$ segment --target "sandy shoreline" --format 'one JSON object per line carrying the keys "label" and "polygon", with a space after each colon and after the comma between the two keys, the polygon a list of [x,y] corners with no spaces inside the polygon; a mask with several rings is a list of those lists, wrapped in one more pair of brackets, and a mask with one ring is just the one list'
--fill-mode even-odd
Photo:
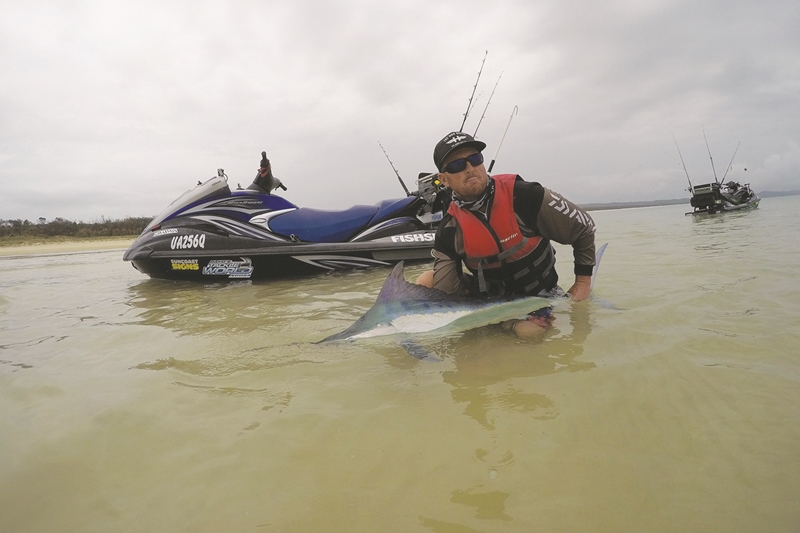
{"label": "sandy shoreline", "polygon": [[26,255],[34,255],[77,252],[106,250],[127,249],[136,238],[130,237],[131,238],[88,240],[46,243],[40,243],[28,245],[10,246],[0,246],[0,257]]}

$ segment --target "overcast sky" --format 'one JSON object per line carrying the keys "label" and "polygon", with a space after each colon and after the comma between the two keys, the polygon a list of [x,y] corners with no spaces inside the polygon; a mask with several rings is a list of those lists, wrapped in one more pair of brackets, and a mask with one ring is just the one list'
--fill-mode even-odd
{"label": "overcast sky", "polygon": [[432,150],[445,133],[459,129],[484,58],[486,62],[464,130],[473,134],[486,110],[476,136],[487,143],[487,161],[493,158],[508,125],[493,173],[516,173],[545,185],[578,203],[688,198],[687,183],[673,135],[694,184],[713,180],[704,131],[720,178],[740,143],[727,178],[750,183],[756,191],[800,189],[800,4],[795,0],[612,0],[372,1],[368,0],[146,1],[0,1],[0,219],[65,218],[85,222],[157,214],[181,193],[224,168],[232,186],[250,184],[264,149],[288,191],[280,193],[300,206],[336,209],[405,195],[379,141],[410,189],[419,173],[433,171]]}

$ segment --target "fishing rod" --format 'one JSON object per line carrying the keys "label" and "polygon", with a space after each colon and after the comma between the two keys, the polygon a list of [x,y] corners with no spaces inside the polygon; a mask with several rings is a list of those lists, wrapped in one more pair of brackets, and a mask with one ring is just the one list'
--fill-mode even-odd
{"label": "fishing rod", "polygon": [[710,150],[705,133],[703,127],[703,133],[709,156],[712,166],[712,170],[715,178],[715,182],[718,184],[720,183],[718,179],[716,174],[712,156]]}
{"label": "fishing rod", "polygon": [[676,140],[675,139],[674,135],[673,134],[673,139],[675,143],[677,149],[685,172],[689,183],[689,193],[690,191],[693,195],[694,194],[693,187],[691,183],[687,169],[681,153]]}
{"label": "fishing rod", "polygon": [[488,54],[488,50],[486,50],[478,75],[475,85],[473,86],[473,90],[468,103],[467,109],[463,116],[464,116],[459,132],[462,132],[469,113],[472,106],[472,101],[479,82],[486,58]]}
{"label": "fishing rod", "polygon": [[407,196],[412,196],[402,179],[399,173],[393,164],[389,157],[387,153],[380,142],[378,140],[379,145],[386,157],[395,173]]}
{"label": "fishing rod", "polygon": [[740,144],[740,141],[739,141],[730,162],[722,179],[722,182],[724,182],[726,176],[731,167],[732,163],[737,151]]}
{"label": "fishing rod", "polygon": [[481,91],[475,98],[471,106],[468,110],[467,114],[470,115],[483,93],[483,91]]}
{"label": "fishing rod", "polygon": [[473,132],[473,137],[475,137],[484,117],[498,84],[502,75],[502,71],[488,99],[485,107],[483,113],[480,118],[477,126],[474,133]]}
{"label": "fishing rod", "polygon": [[513,109],[505,130],[497,149],[493,158],[488,168],[487,172],[491,172],[496,160],[498,154],[501,147],[503,143],[507,132],[510,126],[512,120],[515,115],[518,114],[518,106],[515,105]]}

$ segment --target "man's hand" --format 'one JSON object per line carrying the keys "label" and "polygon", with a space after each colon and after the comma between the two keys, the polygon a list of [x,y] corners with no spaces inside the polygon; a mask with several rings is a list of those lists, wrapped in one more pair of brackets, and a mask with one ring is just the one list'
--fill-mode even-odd
{"label": "man's hand", "polygon": [[571,298],[576,301],[580,301],[586,299],[590,295],[591,287],[591,276],[580,276],[576,275],[575,284],[567,291]]}

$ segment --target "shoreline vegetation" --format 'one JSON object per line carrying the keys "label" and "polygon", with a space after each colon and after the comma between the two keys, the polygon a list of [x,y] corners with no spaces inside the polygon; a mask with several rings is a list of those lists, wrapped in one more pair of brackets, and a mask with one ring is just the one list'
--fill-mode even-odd
{"label": "shoreline vegetation", "polygon": [[122,235],[118,236],[75,237],[67,236],[31,237],[8,237],[0,238],[0,248],[22,248],[43,245],[62,245],[88,243],[108,243],[113,244],[117,242],[132,242],[139,235],[133,235],[125,236]]}
{"label": "shoreline vegetation", "polygon": [[27,239],[23,238],[0,238],[0,257],[56,254],[108,250],[126,250],[137,236],[102,237],[90,237],[78,238],[59,236]]}
{"label": "shoreline vegetation", "polygon": [[28,220],[0,220],[0,246],[7,242],[18,244],[24,242],[45,241],[55,238],[66,238],[74,240],[80,240],[89,238],[122,237],[138,236],[153,217],[131,217],[117,220],[101,218],[100,222],[75,222],[58,217],[47,223],[43,218],[35,223]]}
{"label": "shoreline vegetation", "polygon": [[59,217],[49,223],[41,220],[36,224],[26,220],[0,220],[0,256],[26,255],[60,253],[126,248],[144,229],[152,217],[131,217],[120,220],[114,220],[101,218],[100,222],[87,223],[70,221]]}
{"label": "shoreline vegetation", "polygon": [[[0,256],[43,254],[120,249],[126,249],[144,229],[152,217],[131,217],[119,220],[106,219],[101,217],[101,221],[92,223],[74,222],[59,218],[47,223],[41,221],[34,223],[27,220],[0,220]],[[580,206],[588,211],[650,207],[684,204],[689,204],[689,198],[679,199],[630,202],[596,203],[585,203]],[[792,191],[780,192],[767,191],[758,193],[761,198],[800,195],[800,191]]]}

